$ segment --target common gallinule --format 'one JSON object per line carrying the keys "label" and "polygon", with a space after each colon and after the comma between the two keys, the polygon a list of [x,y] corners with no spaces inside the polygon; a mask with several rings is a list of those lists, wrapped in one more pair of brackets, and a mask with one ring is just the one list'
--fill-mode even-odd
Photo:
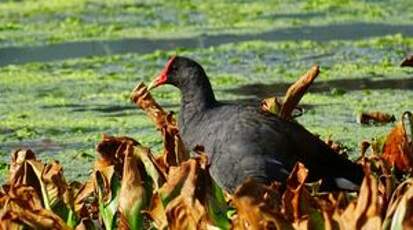
{"label": "common gallinule", "polygon": [[210,171],[212,176],[220,186],[231,192],[249,176],[261,182],[268,183],[276,180],[282,183],[285,182],[297,160],[301,162],[309,169],[309,182],[323,178],[323,189],[330,190],[340,189],[349,190],[357,190],[364,176],[361,166],[354,163],[336,153],[322,141],[296,122],[286,120],[272,114],[262,112],[258,106],[223,103],[216,100],[211,85],[203,68],[195,61],[185,57],[175,56],[170,59],[160,74],[151,84],[148,88],[154,88],[161,85],[168,84],[175,86],[181,91],[181,103],[178,123],[185,146],[190,149],[198,145],[203,145],[211,163]]}

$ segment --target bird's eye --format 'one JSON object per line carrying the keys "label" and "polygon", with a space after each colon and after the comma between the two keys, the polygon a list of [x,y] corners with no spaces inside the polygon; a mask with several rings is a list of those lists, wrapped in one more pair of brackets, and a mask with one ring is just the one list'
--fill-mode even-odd
{"label": "bird's eye", "polygon": [[172,72],[177,72],[177,66],[173,65],[171,69]]}

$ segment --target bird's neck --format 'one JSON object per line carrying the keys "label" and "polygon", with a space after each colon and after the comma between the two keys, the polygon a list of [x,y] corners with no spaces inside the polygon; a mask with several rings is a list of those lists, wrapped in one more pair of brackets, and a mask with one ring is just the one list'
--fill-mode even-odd
{"label": "bird's neck", "polygon": [[212,108],[216,106],[217,104],[210,82],[206,78],[201,81],[195,82],[190,86],[181,89],[182,96],[181,99],[181,122],[188,122],[198,115],[202,115],[205,111]]}

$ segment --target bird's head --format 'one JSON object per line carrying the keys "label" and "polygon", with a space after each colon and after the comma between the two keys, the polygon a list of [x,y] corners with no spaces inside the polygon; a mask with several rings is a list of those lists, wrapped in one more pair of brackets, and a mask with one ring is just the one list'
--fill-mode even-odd
{"label": "bird's head", "polygon": [[148,87],[148,91],[159,86],[167,84],[173,85],[181,89],[185,88],[191,84],[198,84],[200,80],[205,80],[202,79],[205,75],[204,71],[200,65],[192,59],[180,56],[172,56],[168,61],[158,76],[152,81]]}

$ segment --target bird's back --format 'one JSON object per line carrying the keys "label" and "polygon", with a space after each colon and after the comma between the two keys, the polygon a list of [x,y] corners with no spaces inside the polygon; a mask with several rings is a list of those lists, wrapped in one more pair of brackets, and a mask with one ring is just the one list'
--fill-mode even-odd
{"label": "bird's back", "polygon": [[263,182],[269,182],[274,180],[285,181],[296,162],[301,160],[310,170],[310,179],[314,180],[328,176],[334,177],[353,177],[358,183],[363,178],[361,168],[333,152],[328,146],[297,123],[284,120],[274,115],[259,111],[258,106],[221,104],[196,115],[186,123],[180,124],[184,141],[187,147],[192,148],[197,145],[203,145],[211,161],[211,172],[218,183],[231,191],[247,177],[251,176]]}

